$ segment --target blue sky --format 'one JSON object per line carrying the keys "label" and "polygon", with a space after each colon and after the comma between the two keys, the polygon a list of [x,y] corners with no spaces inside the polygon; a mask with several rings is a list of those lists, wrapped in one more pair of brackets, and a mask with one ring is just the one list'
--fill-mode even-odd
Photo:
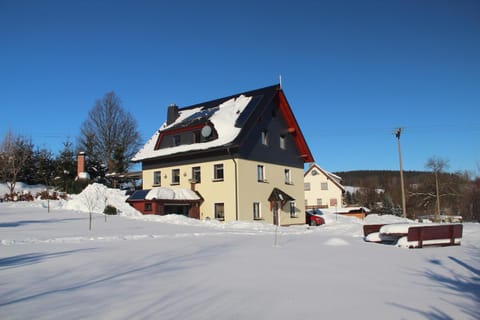
{"label": "blue sky", "polygon": [[172,103],[185,106],[277,83],[281,74],[283,88],[317,163],[329,171],[368,169],[398,170],[399,164],[394,127],[404,127],[401,142],[405,170],[424,170],[428,158],[435,156],[449,161],[449,171],[468,170],[480,174],[480,1],[405,0],[401,1],[280,1],[42,1],[0,0],[0,134],[2,139],[8,129],[31,138],[35,145],[57,152],[68,137],[75,142],[81,124],[97,99],[113,89],[121,99],[124,108],[134,115],[144,140],[148,139],[166,118],[166,107]]}

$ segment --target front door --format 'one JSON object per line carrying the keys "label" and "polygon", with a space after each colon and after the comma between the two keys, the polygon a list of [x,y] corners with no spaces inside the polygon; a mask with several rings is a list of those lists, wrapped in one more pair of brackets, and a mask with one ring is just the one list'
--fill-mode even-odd
{"label": "front door", "polygon": [[273,207],[273,224],[278,226],[279,224],[279,213],[278,206],[277,202],[274,202]]}

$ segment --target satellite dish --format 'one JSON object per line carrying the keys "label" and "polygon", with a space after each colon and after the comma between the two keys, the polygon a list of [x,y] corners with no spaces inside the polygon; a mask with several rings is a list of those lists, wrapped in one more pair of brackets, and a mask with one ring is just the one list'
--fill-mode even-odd
{"label": "satellite dish", "polygon": [[209,125],[205,125],[201,130],[201,133],[202,137],[207,138],[212,134],[212,129]]}

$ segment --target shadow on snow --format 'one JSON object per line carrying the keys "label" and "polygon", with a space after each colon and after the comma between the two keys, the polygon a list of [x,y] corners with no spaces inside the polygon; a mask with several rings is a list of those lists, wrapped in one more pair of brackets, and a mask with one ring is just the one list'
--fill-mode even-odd
{"label": "shadow on snow", "polygon": [[[170,257],[158,262],[143,266],[129,269],[124,271],[106,275],[102,277],[65,285],[63,288],[52,288],[46,291],[6,301],[0,301],[0,307],[24,302],[47,296],[74,291],[112,281],[121,281],[129,279],[134,276],[144,277],[144,272],[149,272],[150,276],[161,273],[166,273],[189,268],[193,268],[200,264],[208,263],[208,257],[215,256],[220,252],[218,251],[226,246],[224,245],[206,248],[184,255]],[[5,263],[11,263],[23,261],[28,261],[25,263],[33,263],[37,260],[51,256],[65,255],[76,251],[89,250],[92,249],[84,249],[61,252],[54,254],[41,254],[23,255],[15,257],[7,258]]]}
{"label": "shadow on snow", "polygon": [[93,250],[90,248],[88,249],[82,249],[65,251],[53,253],[31,253],[18,255],[4,258],[0,258],[0,270],[5,269],[38,263],[46,259],[50,258],[63,256],[75,253],[80,251]]}
{"label": "shadow on snow", "polygon": [[[469,316],[473,319],[480,319],[480,270],[472,264],[480,264],[480,254],[478,248],[472,246],[470,256],[473,260],[470,262],[463,261],[453,256],[448,256],[448,259],[455,264],[465,269],[450,267],[438,259],[431,259],[428,262],[442,268],[444,272],[436,272],[429,269],[424,274],[428,279],[438,284],[455,295],[461,296],[472,303],[457,303],[443,299],[443,303],[448,303],[454,306],[461,312]],[[389,303],[392,305],[418,314],[428,319],[443,320],[450,320],[454,318],[437,308],[432,306],[430,311],[425,311],[396,303]]]}
{"label": "shadow on snow", "polygon": [[37,220],[27,220],[8,222],[0,223],[0,228],[4,228],[17,227],[30,224],[38,224],[55,223],[67,221],[82,220],[84,220],[84,218],[70,218],[66,219],[57,219]]}

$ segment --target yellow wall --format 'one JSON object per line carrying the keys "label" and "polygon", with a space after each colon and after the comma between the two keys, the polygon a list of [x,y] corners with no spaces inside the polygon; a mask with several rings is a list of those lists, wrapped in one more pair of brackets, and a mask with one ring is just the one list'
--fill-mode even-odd
{"label": "yellow wall", "polygon": [[[290,207],[288,202],[280,211],[280,225],[305,224],[305,214],[303,182],[304,174],[303,168],[296,168],[240,159],[236,159],[237,166],[238,192],[238,210],[239,220],[246,221],[253,221],[253,202],[260,202],[260,210],[263,221],[273,224],[273,217],[268,198],[275,187],[292,196],[295,200],[297,218],[290,218]],[[236,221],[235,176],[235,162],[231,159],[216,161],[211,161],[195,164],[172,166],[156,169],[143,170],[143,189],[149,189],[153,187],[153,171],[161,171],[161,186],[171,188],[185,188],[190,189],[190,180],[192,176],[192,167],[201,166],[201,182],[194,185],[196,189],[204,199],[200,209],[200,219],[214,219],[214,203],[225,203],[225,221]],[[224,164],[224,181],[213,181],[214,169],[214,164]],[[259,164],[264,165],[267,182],[257,182],[257,168]],[[180,184],[171,186],[171,169],[180,169]],[[285,184],[284,173],[285,168],[290,168],[292,184]]]}
{"label": "yellow wall", "polygon": [[[198,191],[204,200],[200,208],[200,219],[205,219],[207,218],[214,219],[214,203],[224,203],[225,207],[225,221],[235,220],[234,191],[234,172],[232,160],[223,160],[219,161],[213,161],[195,164],[170,166],[156,169],[143,170],[143,189],[150,189],[154,187],[153,182],[154,171],[161,171],[161,186],[169,188],[182,188],[191,189],[190,181],[192,178],[192,168],[199,166],[201,173],[201,182],[195,184],[195,190]],[[224,181],[214,181],[214,164],[224,164]],[[172,175],[172,169],[180,169],[180,183],[177,185],[171,185]]]}
{"label": "yellow wall", "polygon": [[[264,222],[273,223],[273,213],[270,207],[269,197],[275,187],[283,191],[295,199],[296,211],[297,217],[293,218],[290,215],[290,206],[288,202],[279,210],[280,216],[280,225],[301,224],[305,224],[305,214],[303,184],[303,177],[304,173],[303,168],[294,168],[255,161],[243,160],[237,160],[239,175],[239,188],[241,191],[239,194],[239,212],[240,220],[244,220],[248,221],[253,220],[253,202],[260,202],[261,215]],[[265,177],[268,182],[258,182],[257,175],[257,165],[263,165],[265,169]],[[285,184],[284,171],[286,168],[290,169],[291,179],[292,184]]]}

